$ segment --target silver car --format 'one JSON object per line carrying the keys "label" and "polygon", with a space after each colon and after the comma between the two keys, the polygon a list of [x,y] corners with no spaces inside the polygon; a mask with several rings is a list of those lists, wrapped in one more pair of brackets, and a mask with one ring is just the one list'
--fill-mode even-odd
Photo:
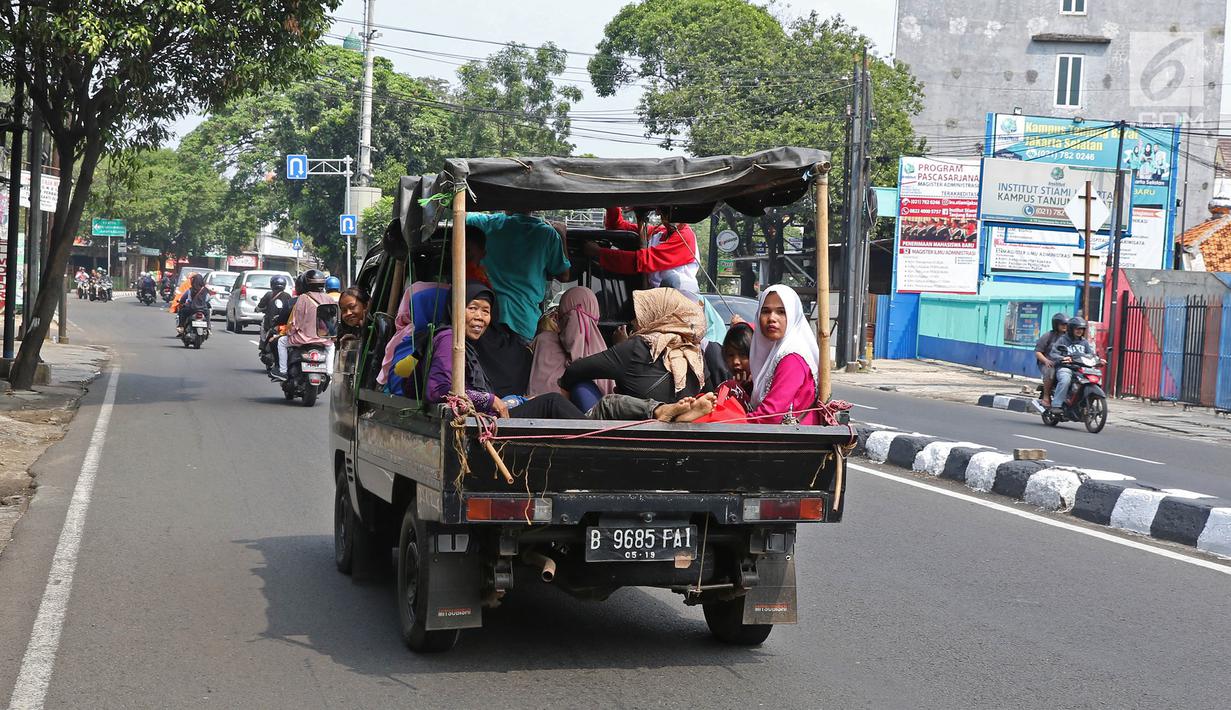
{"label": "silver car", "polygon": [[231,291],[240,274],[236,272],[222,271],[211,271],[205,276],[206,286],[210,293],[210,305],[211,315],[226,315],[227,307]]}
{"label": "silver car", "polygon": [[235,279],[226,310],[227,331],[240,332],[249,324],[261,324],[264,314],[257,311],[256,307],[260,300],[269,290],[272,277],[280,275],[287,279],[287,291],[293,294],[294,280],[288,272],[268,270],[255,270],[242,273]]}

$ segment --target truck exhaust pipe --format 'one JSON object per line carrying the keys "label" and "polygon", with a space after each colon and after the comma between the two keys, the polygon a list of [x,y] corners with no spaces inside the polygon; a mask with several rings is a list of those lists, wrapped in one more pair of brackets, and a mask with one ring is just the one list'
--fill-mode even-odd
{"label": "truck exhaust pipe", "polygon": [[523,552],[523,559],[528,563],[540,568],[540,576],[543,582],[548,583],[552,583],[556,574],[556,561],[546,555],[532,551]]}

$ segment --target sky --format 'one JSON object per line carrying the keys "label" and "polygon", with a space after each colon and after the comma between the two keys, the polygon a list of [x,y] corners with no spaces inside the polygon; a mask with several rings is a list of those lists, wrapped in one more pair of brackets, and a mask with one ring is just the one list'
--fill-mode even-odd
{"label": "sky", "polygon": [[[475,0],[453,3],[400,2],[396,0],[374,0],[374,24],[385,25],[499,42],[514,41],[533,46],[550,40],[565,50],[593,52],[607,22],[630,0]],[[585,97],[575,105],[574,140],[576,152],[608,157],[635,157],[668,154],[643,136],[640,126],[634,123],[613,123],[582,120],[597,117],[598,113],[632,118],[641,91],[635,85],[608,98],[597,97],[583,71],[567,71],[565,77],[580,87]],[[375,42],[400,49],[377,47],[377,53],[391,60],[398,72],[454,80],[459,58],[410,56],[402,48],[484,58],[500,48],[494,45],[433,37],[383,29]],[[815,11],[824,18],[838,13],[872,40],[877,54],[889,54],[896,0],[793,0],[773,3],[772,10],[777,16],[791,18]],[[364,0],[345,0],[334,15],[339,18],[326,42],[336,44],[353,29],[361,33]],[[180,137],[201,122],[201,116],[188,116],[177,123],[173,131]],[[569,56],[569,67],[584,68],[588,56],[575,54]]]}

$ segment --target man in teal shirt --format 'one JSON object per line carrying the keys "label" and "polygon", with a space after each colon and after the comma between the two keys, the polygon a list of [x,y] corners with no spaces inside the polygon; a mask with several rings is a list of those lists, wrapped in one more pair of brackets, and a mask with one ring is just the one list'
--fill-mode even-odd
{"label": "man in teal shirt", "polygon": [[551,278],[567,282],[571,265],[568,259],[559,233],[546,221],[527,213],[467,214],[467,226],[479,227],[487,236],[486,255],[482,262],[499,300],[499,319],[528,341],[534,338],[541,313],[539,306],[544,297],[546,279]]}

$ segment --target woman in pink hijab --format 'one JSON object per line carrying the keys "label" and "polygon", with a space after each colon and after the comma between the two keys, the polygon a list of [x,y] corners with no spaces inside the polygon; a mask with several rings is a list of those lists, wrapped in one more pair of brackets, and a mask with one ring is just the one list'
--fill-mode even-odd
{"label": "woman in pink hijab", "polygon": [[[552,392],[562,392],[558,383],[566,367],[574,361],[607,350],[607,345],[598,327],[599,307],[595,294],[588,288],[577,286],[568,290],[562,295],[557,314],[559,332],[543,332],[536,336],[532,345],[534,353],[527,395],[531,397]],[[594,382],[598,394],[591,393],[595,401],[614,391],[614,382],[610,380],[599,380]],[[575,402],[583,411],[589,408]]]}

